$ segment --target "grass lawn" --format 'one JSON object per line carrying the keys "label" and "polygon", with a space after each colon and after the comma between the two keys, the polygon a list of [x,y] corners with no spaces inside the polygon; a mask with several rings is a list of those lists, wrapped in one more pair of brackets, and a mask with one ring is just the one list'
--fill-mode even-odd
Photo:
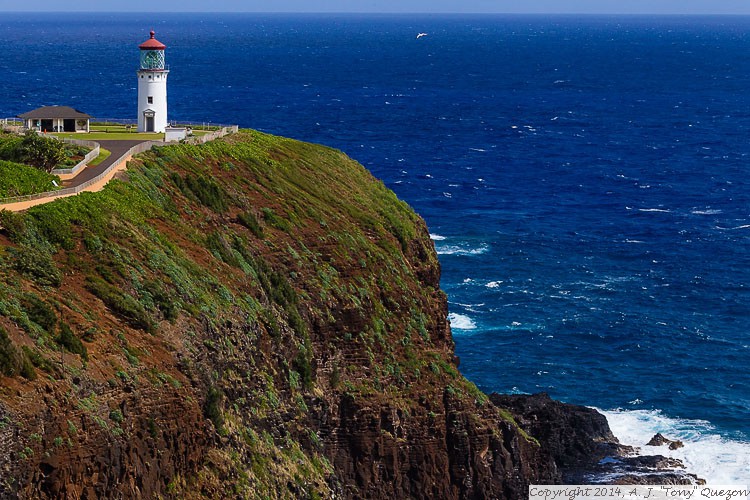
{"label": "grass lawn", "polygon": [[[152,140],[160,141],[164,139],[164,133],[137,133],[135,127],[128,128],[126,125],[99,125],[95,124],[91,126],[91,133],[59,133],[51,134],[59,137],[84,140]],[[197,130],[193,129],[193,135],[200,136],[210,133],[212,130]]]}
{"label": "grass lawn", "polygon": [[164,139],[164,134],[149,133],[124,132],[102,132],[80,133],[66,133],[50,134],[59,137],[83,140],[143,140],[151,140],[160,141]]}
{"label": "grass lawn", "polygon": [[97,158],[90,162],[88,166],[94,166],[98,165],[112,154],[111,153],[108,149],[100,148],[100,153]]}

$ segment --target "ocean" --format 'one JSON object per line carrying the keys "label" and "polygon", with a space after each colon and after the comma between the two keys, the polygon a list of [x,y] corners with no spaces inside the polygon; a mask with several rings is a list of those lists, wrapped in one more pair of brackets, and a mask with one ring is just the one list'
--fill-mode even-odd
{"label": "ocean", "polygon": [[1,71],[0,118],[50,104],[70,105],[98,118],[135,118],[138,47],[152,29],[168,47],[170,119],[238,125],[337,147],[361,162],[426,219],[443,267],[442,286],[449,296],[450,318],[463,373],[485,391],[522,393],[547,392],[556,399],[601,408],[621,442],[642,446],[656,431],[685,442],[683,450],[657,452],[682,458],[693,471],[715,483],[750,483],[750,92],[750,17],[528,16],[136,14],[5,14],[0,14]]}

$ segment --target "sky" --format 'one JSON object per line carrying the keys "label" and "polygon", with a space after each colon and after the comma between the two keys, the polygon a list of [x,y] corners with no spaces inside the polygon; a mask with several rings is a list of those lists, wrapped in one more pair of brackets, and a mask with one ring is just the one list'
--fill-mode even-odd
{"label": "sky", "polygon": [[574,13],[609,14],[750,14],[750,0],[271,0],[128,0],[124,1],[104,0],[36,0],[29,2],[14,0],[0,0],[0,12],[25,11],[45,11],[166,12],[330,12],[433,13]]}

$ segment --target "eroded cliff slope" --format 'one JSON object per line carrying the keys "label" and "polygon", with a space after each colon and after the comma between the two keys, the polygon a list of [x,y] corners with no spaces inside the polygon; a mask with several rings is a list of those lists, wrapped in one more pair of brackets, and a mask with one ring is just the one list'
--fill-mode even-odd
{"label": "eroded cliff slope", "polygon": [[0,213],[0,496],[40,498],[410,498],[523,498],[528,483],[560,479],[549,455],[456,369],[444,294],[439,289],[439,265],[423,221],[356,162],[329,148],[247,131],[200,146],[176,145],[153,150],[134,159],[126,175],[99,193],[78,195],[16,214]]}

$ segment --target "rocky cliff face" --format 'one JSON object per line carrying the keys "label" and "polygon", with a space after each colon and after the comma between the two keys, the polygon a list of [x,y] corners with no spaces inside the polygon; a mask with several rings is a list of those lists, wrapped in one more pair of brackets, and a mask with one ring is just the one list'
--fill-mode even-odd
{"label": "rocky cliff face", "polygon": [[0,213],[0,497],[5,498],[525,498],[528,484],[561,480],[553,455],[457,371],[444,294],[439,289],[439,265],[423,221],[355,162],[335,150],[252,132],[244,132],[200,146],[176,145],[155,149],[134,159],[125,177],[111,183],[103,192],[58,200],[20,214]]}
{"label": "rocky cliff face", "polygon": [[2,274],[0,298],[0,493],[3,497],[48,498],[166,497],[337,498],[522,498],[528,483],[558,480],[555,465],[534,439],[520,431],[514,420],[460,375],[455,364],[445,296],[439,289],[439,265],[423,221],[360,166],[335,150],[247,131],[203,146],[178,145],[155,149],[133,161],[127,175],[100,192],[64,199],[18,214],[0,213]]}

